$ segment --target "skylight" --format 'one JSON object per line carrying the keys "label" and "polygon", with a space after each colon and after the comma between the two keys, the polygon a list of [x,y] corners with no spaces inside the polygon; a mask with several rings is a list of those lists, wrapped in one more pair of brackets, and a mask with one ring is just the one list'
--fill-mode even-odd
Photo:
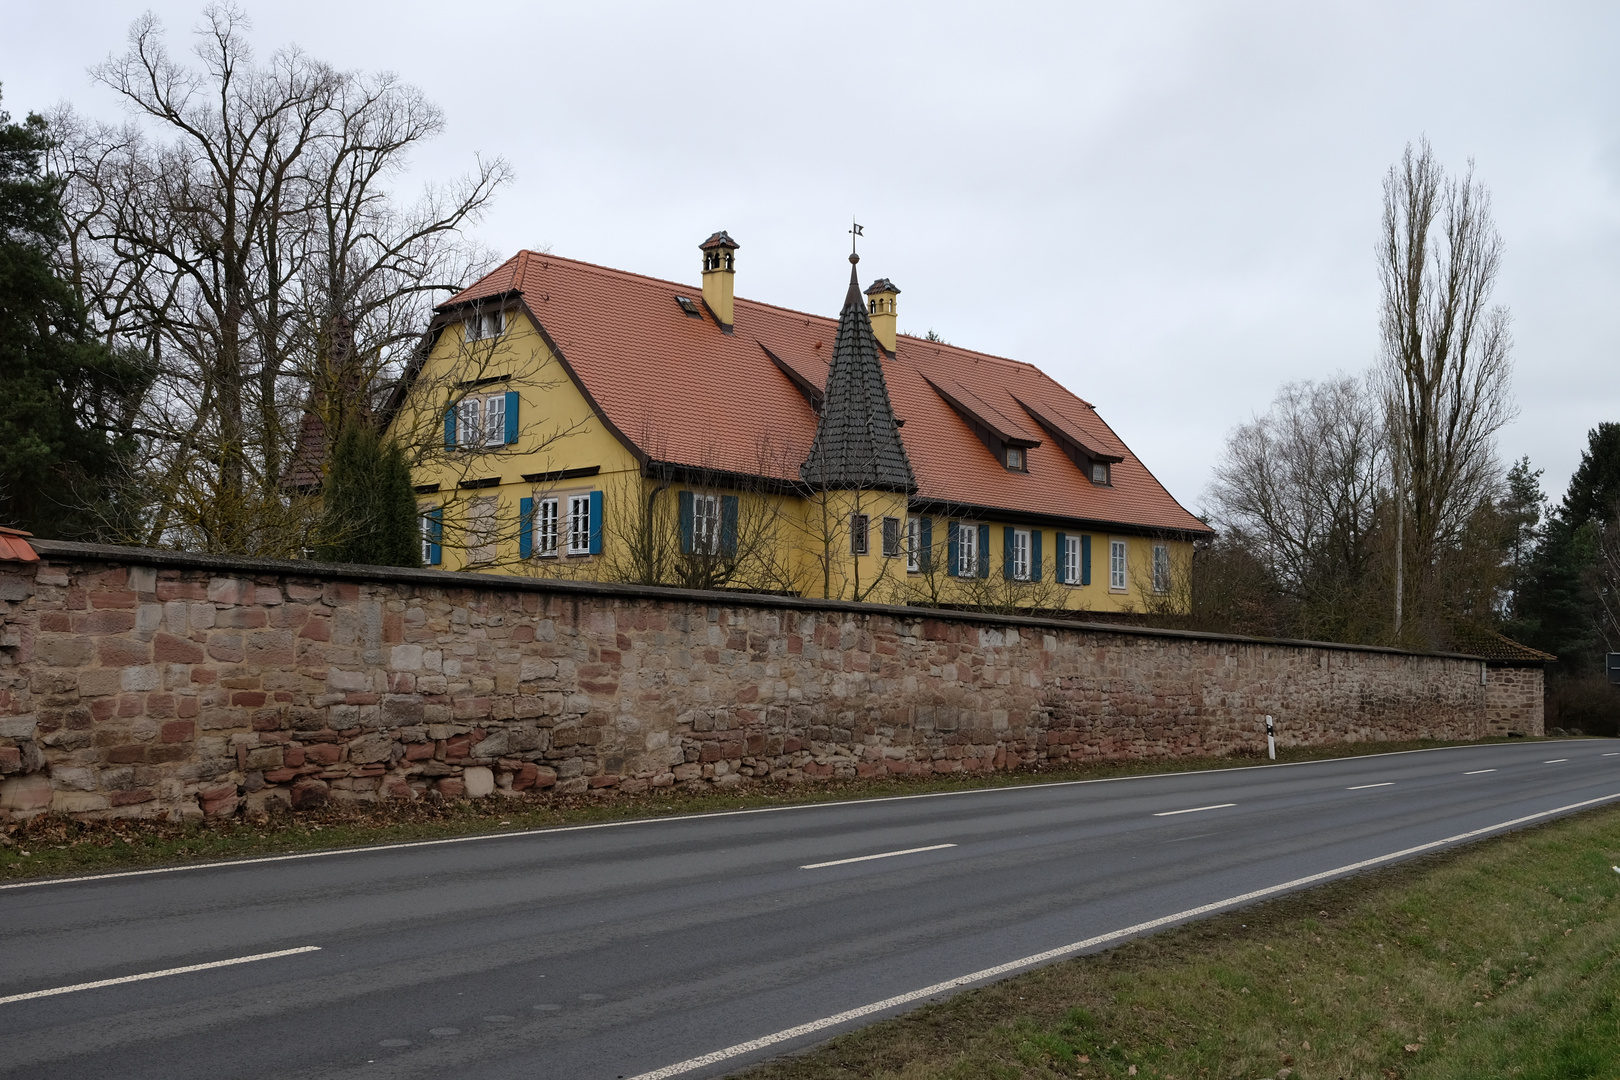
{"label": "skylight", "polygon": [[689,316],[697,318],[701,318],[701,310],[697,302],[688,297],[682,296],[676,296],[675,299],[677,303],[685,313]]}

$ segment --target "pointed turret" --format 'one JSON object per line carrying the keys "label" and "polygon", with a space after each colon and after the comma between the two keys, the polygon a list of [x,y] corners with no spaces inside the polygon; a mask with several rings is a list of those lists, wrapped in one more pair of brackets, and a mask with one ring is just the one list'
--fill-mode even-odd
{"label": "pointed turret", "polygon": [[878,346],[853,264],[859,259],[853,255],[851,277],[836,336],[819,421],[812,449],[800,469],[803,480],[822,490],[915,493],[917,486],[890,402]]}

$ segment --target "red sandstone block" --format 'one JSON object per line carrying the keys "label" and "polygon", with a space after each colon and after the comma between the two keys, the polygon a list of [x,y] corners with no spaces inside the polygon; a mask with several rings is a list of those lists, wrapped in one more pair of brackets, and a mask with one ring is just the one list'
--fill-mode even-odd
{"label": "red sandstone block", "polygon": [[39,629],[43,632],[52,632],[65,633],[71,631],[71,618],[68,613],[57,611],[40,612],[39,619]]}
{"label": "red sandstone block", "polygon": [[445,777],[438,780],[436,787],[439,793],[446,798],[459,798],[465,796],[465,784],[458,778]]}
{"label": "red sandstone block", "polygon": [[122,608],[133,609],[137,603],[137,595],[132,591],[103,591],[91,593],[89,597],[90,603],[93,608]]}
{"label": "red sandstone block", "polygon": [[606,774],[600,774],[590,778],[588,783],[591,788],[599,788],[615,786],[621,782],[621,776]]}
{"label": "red sandstone block", "polygon": [[700,762],[707,763],[718,761],[722,759],[721,745],[716,742],[705,742],[701,748],[699,758]]}
{"label": "red sandstone block", "polygon": [[190,676],[192,682],[198,684],[215,684],[218,680],[218,672],[211,668],[193,667]]}
{"label": "red sandstone block", "polygon": [[161,632],[155,635],[152,645],[152,657],[156,662],[194,664],[204,662],[205,656],[203,648],[193,641],[166,633]]}
{"label": "red sandstone block", "polygon": [[210,634],[207,652],[212,659],[225,663],[242,663],[244,652],[240,635],[224,634]]}
{"label": "red sandstone block", "polygon": [[328,617],[312,616],[308,618],[300,629],[298,634],[300,638],[323,642],[330,641],[331,633],[331,621]]}
{"label": "red sandstone block", "polygon": [[20,747],[10,746],[0,746],[0,771],[13,771],[20,768],[21,752]]}
{"label": "red sandstone block", "polygon": [[305,764],[305,748],[288,745],[284,752],[284,764],[290,768],[299,768]]}
{"label": "red sandstone block", "polygon": [[72,632],[96,636],[125,633],[133,629],[135,624],[135,614],[132,610],[104,609],[81,615],[72,616],[70,624]]}
{"label": "red sandstone block", "polygon": [[137,744],[128,744],[111,748],[108,752],[107,759],[110,764],[117,764],[145,763],[146,759],[146,746]]}
{"label": "red sandstone block", "polygon": [[109,803],[114,806],[132,805],[154,800],[155,796],[152,791],[144,789],[120,791],[110,792]]}
{"label": "red sandstone block", "polygon": [[352,705],[376,705],[380,700],[378,695],[374,693],[352,692],[345,695],[345,704]]}
{"label": "red sandstone block", "polygon": [[324,585],[322,597],[324,604],[332,607],[354,604],[359,601],[359,589],[358,584],[351,582],[328,582]]}
{"label": "red sandstone block", "polygon": [[157,764],[175,761],[184,761],[192,755],[192,748],[185,745],[159,745],[150,747],[148,751],[148,763]]}
{"label": "red sandstone block", "polygon": [[803,745],[802,740],[791,736],[784,739],[783,743],[782,752],[788,754],[795,753],[802,749]]}
{"label": "red sandstone block", "polygon": [[342,752],[341,747],[328,743],[320,743],[312,745],[307,745],[303,748],[304,756],[308,761],[321,764],[331,764],[336,762],[341,758]]}
{"label": "red sandstone block", "polygon": [[267,699],[266,693],[260,691],[234,691],[231,696],[231,704],[236,706],[255,707],[264,705]]}
{"label": "red sandstone block", "polygon": [[119,698],[118,716],[124,718],[131,718],[141,716],[144,711],[144,701],[142,695],[134,692],[121,694]]}
{"label": "red sandstone block", "polygon": [[472,744],[471,736],[463,735],[446,740],[445,747],[445,760],[456,760],[467,757],[470,752]]}
{"label": "red sandstone block", "polygon": [[165,743],[179,743],[191,740],[195,737],[195,724],[188,720],[176,720],[165,723],[160,730],[160,740]]}
{"label": "red sandstone block", "polygon": [[276,784],[285,783],[297,778],[300,774],[297,769],[288,767],[266,771],[262,776],[267,783]]}
{"label": "red sandstone block", "polygon": [[173,693],[165,692],[153,692],[147,694],[145,706],[146,710],[146,715],[155,719],[164,719],[174,716],[176,712],[176,698]]}
{"label": "red sandstone block", "polygon": [[758,700],[759,696],[759,690],[758,686],[751,685],[739,688],[735,693],[734,697],[734,701],[740,704],[754,702]]}
{"label": "red sandstone block", "polygon": [[512,786],[513,791],[522,791],[534,787],[539,777],[539,769],[533,762],[523,764],[514,774]]}
{"label": "red sandstone block", "polygon": [[92,719],[98,722],[106,721],[114,717],[117,713],[118,699],[113,697],[103,697],[91,701],[89,706]]}
{"label": "red sandstone block", "polygon": [[405,760],[412,761],[429,760],[433,758],[437,746],[431,742],[408,744],[405,751]]}
{"label": "red sandstone block", "polygon": [[118,667],[142,665],[151,662],[151,648],[149,644],[122,637],[104,637],[97,644],[97,658],[104,667]]}

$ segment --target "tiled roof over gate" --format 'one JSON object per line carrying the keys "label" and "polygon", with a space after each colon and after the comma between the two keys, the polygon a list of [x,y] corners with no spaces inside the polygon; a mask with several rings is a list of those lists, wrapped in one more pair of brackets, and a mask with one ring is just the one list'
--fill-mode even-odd
{"label": "tiled roof over gate", "polygon": [[[773,356],[811,387],[825,387],[838,321],[737,297],[732,334],[725,334],[706,310],[699,319],[685,313],[675,297],[701,297],[701,288],[524,250],[439,308],[518,293],[607,421],[644,456],[655,460],[797,481],[815,435],[818,415]],[[901,334],[893,356],[882,359],[887,389],[917,485],[915,498],[927,502],[1184,533],[1208,533],[1208,528],[1177,502],[1089,404],[1029,364]],[[1111,486],[1094,486],[1053,438],[1028,451],[1028,472],[1008,472],[928,381],[961,387],[1027,433],[1042,431],[1021,401],[1095,451],[1120,458],[1111,468]]]}

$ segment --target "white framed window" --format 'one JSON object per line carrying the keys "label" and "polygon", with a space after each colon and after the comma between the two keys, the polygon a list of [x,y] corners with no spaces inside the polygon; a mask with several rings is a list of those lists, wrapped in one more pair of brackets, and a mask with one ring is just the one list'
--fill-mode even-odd
{"label": "white framed window", "polygon": [[1081,555],[1081,538],[1077,536],[1066,536],[1064,544],[1064,551],[1060,554],[1064,561],[1064,568],[1063,581],[1067,583],[1077,585],[1081,583],[1082,578]]}
{"label": "white framed window", "polygon": [[1099,486],[1106,486],[1110,484],[1110,469],[1108,463],[1102,462],[1093,462],[1091,468],[1091,479],[1093,484]]}
{"label": "white framed window", "polygon": [[481,441],[486,445],[499,445],[505,443],[505,409],[506,401],[504,393],[485,398],[483,412],[483,437]]}
{"label": "white framed window", "polygon": [[482,409],[482,399],[470,397],[462,400],[457,406],[456,425],[457,443],[464,447],[476,446],[483,442],[481,421]]}
{"label": "white framed window", "polygon": [[498,501],[496,496],[473,498],[468,505],[468,562],[473,563],[486,563],[495,561],[498,526]]}
{"label": "white framed window", "polygon": [[1115,591],[1124,591],[1127,586],[1127,545],[1125,540],[1110,540],[1109,588]]}
{"label": "white framed window", "polygon": [[442,562],[441,548],[442,530],[441,508],[437,506],[423,506],[419,512],[421,551],[421,561],[424,566],[433,566]]}
{"label": "white framed window", "polygon": [[533,550],[536,555],[543,557],[556,557],[559,552],[559,499],[555,497],[535,499],[533,531]]}
{"label": "white framed window", "polygon": [[1011,471],[1023,471],[1025,467],[1025,453],[1023,449],[1018,447],[1006,447],[1006,468]]}
{"label": "white framed window", "polygon": [[898,557],[903,553],[902,536],[902,524],[899,518],[885,517],[882,520],[882,533],[883,553],[884,557]]}
{"label": "white framed window", "polygon": [[868,554],[870,523],[869,515],[856,513],[851,515],[850,522],[850,533],[851,553],[858,556]]}
{"label": "white framed window", "polygon": [[1166,544],[1154,544],[1153,549],[1153,559],[1152,566],[1153,588],[1155,592],[1162,595],[1170,592],[1172,579],[1170,551]]}
{"label": "white framed window", "polygon": [[1012,576],[1014,580],[1025,581],[1030,580],[1030,534],[1028,530],[1013,530],[1011,549]]}
{"label": "white framed window", "polygon": [[906,567],[908,572],[921,572],[921,523],[918,517],[909,517],[906,522],[905,550],[906,554]]}
{"label": "white framed window", "polygon": [[720,551],[722,523],[722,507],[719,495],[693,494],[692,549],[694,554],[714,555]]}
{"label": "white framed window", "polygon": [[977,577],[979,572],[978,527],[974,524],[963,522],[958,526],[958,554],[957,567],[958,577]]}
{"label": "white framed window", "polygon": [[502,310],[497,310],[479,312],[469,316],[464,321],[464,333],[466,341],[471,342],[499,337],[504,332],[504,319]]}
{"label": "white framed window", "polygon": [[590,554],[592,529],[591,510],[591,500],[588,493],[569,497],[569,510],[567,540],[568,544],[567,551],[569,555]]}

